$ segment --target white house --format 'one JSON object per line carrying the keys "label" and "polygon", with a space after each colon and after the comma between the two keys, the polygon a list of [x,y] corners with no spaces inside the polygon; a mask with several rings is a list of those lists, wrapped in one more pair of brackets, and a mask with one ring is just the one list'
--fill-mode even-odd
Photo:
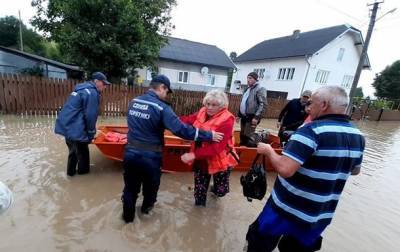
{"label": "white house", "polygon": [[70,65],[66,64],[36,55],[28,53],[11,48],[0,46],[0,73],[11,74],[17,74],[24,70],[37,67],[41,69],[44,77],[63,79],[72,78],[81,79],[83,76],[83,72],[78,66]]}
{"label": "white house", "polygon": [[[314,90],[323,85],[339,85],[345,88],[349,93],[361,53],[363,42],[361,31],[349,25],[340,25],[302,33],[296,29],[291,36],[282,37],[264,41],[256,45],[237,57],[234,61],[237,67],[237,71],[232,78],[231,93],[241,93],[243,88],[246,84],[246,77],[249,72],[254,71],[258,73],[260,77],[259,83],[267,89],[268,93],[268,97],[276,98],[278,97],[290,99],[299,97],[303,90]],[[368,56],[363,67],[368,69],[370,66]]]}
{"label": "white house", "polygon": [[[199,91],[207,91],[214,88],[225,89],[228,77],[228,71],[234,69],[235,66],[225,52],[214,45],[210,45],[187,40],[169,37],[168,44],[161,48],[157,68],[154,72],[165,75],[170,79],[172,88]],[[151,79],[152,69],[138,69],[139,83],[143,83],[143,85],[147,85]]]}

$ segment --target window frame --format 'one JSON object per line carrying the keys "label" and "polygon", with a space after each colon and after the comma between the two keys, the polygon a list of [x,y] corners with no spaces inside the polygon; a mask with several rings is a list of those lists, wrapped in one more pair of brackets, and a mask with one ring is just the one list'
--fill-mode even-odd
{"label": "window frame", "polygon": [[295,67],[287,67],[285,68],[279,68],[277,79],[277,80],[282,81],[289,81],[293,80],[295,72]]}
{"label": "window frame", "polygon": [[337,62],[342,62],[344,56],[345,50],[345,48],[340,48],[337,56]]}
{"label": "window frame", "polygon": [[350,88],[353,82],[354,78],[354,76],[350,75],[344,75],[342,81],[342,87],[346,88]]}
{"label": "window frame", "polygon": [[257,73],[259,77],[259,81],[260,80],[264,79],[265,75],[264,75],[266,71],[266,68],[254,68],[253,71]]}
{"label": "window frame", "polygon": [[330,71],[319,69],[317,73],[314,81],[317,83],[322,84],[327,84],[329,77]]}
{"label": "window frame", "polygon": [[[189,82],[189,72],[187,71],[178,71],[178,75],[177,82],[180,83],[188,84]],[[186,82],[184,81],[185,79],[185,72],[186,74]],[[182,80],[181,80],[180,76],[181,78],[181,73],[182,75]]]}
{"label": "window frame", "polygon": [[[207,80],[207,84],[213,86],[215,86],[216,80],[216,75],[214,74],[208,74]],[[212,82],[209,80],[213,80]]]}

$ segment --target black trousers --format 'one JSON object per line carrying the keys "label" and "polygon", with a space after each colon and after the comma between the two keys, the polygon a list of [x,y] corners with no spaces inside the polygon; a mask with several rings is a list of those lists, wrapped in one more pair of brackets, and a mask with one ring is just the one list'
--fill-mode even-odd
{"label": "black trousers", "polygon": [[137,199],[142,187],[143,187],[143,198],[142,209],[154,205],[157,199],[157,194],[160,186],[161,170],[161,162],[162,158],[161,153],[137,150],[132,148],[126,148],[123,162],[124,172],[124,182],[125,184],[122,197],[125,208],[134,211]]}
{"label": "black trousers", "polygon": [[252,124],[252,120],[254,117],[254,115],[247,115],[249,116],[242,117],[240,121],[241,125],[240,130],[240,145],[244,145],[247,146],[249,139],[251,136],[255,131],[256,127],[255,128]]}
{"label": "black trousers", "polygon": [[67,167],[67,175],[72,176],[76,175],[76,171],[78,171],[78,174],[84,174],[89,173],[90,169],[90,158],[89,153],[88,142],[82,142],[74,141],[66,139],[66,143],[68,147],[69,151]]}

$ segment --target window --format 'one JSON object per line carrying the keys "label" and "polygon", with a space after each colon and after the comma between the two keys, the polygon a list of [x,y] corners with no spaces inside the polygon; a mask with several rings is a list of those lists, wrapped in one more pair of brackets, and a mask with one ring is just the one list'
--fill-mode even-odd
{"label": "window", "polygon": [[329,76],[329,74],[331,72],[323,70],[318,70],[315,80],[315,82],[322,84],[326,84]]}
{"label": "window", "polygon": [[295,68],[280,68],[279,70],[277,79],[280,80],[292,80],[294,76],[295,70]]}
{"label": "window", "polygon": [[339,62],[341,62],[342,61],[345,50],[344,48],[340,48],[338,53],[337,60]]}
{"label": "window", "polygon": [[209,74],[208,77],[208,84],[211,85],[215,85],[215,82],[216,76],[212,74]]}
{"label": "window", "polygon": [[342,83],[342,86],[345,88],[350,88],[352,84],[354,77],[355,76],[348,75],[344,75]]}
{"label": "window", "polygon": [[257,73],[259,77],[259,79],[263,79],[264,78],[265,68],[257,68],[253,70],[253,71]]}
{"label": "window", "polygon": [[178,82],[181,83],[188,83],[188,78],[189,72],[184,71],[180,71],[178,74]]}

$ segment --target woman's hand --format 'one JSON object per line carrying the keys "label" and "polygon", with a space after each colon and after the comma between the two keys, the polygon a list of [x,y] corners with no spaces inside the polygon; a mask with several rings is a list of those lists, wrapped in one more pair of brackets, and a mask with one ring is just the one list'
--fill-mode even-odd
{"label": "woman's hand", "polygon": [[195,154],[192,152],[188,153],[186,153],[181,156],[181,161],[186,164],[190,164],[189,165],[194,162],[195,158]]}
{"label": "woman's hand", "polygon": [[220,142],[223,138],[224,134],[219,132],[212,131],[212,141],[216,142]]}

